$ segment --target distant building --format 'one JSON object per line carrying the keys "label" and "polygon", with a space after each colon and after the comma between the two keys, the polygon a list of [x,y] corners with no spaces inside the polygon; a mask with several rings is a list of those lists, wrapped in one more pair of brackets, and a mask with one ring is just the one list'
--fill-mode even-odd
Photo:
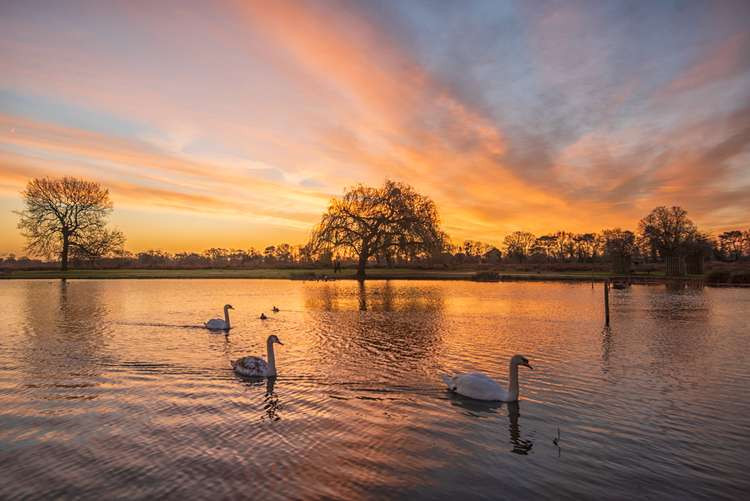
{"label": "distant building", "polygon": [[664,260],[665,268],[665,275],[669,277],[682,277],[686,276],[687,272],[686,261],[685,257],[681,255],[674,255],[670,256],[665,256]]}

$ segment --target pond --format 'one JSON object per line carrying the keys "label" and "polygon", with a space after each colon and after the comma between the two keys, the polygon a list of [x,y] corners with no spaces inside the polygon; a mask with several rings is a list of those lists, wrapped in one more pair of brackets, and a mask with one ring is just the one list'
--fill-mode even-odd
{"label": "pond", "polygon": [[[399,497],[410,499],[505,497],[664,498],[742,498],[750,489],[746,465],[750,441],[750,289],[669,289],[662,285],[612,290],[612,329],[603,329],[602,284],[429,282],[425,281],[307,282],[277,280],[176,280],[44,281],[0,281],[0,316],[4,321],[0,347],[0,499],[51,497],[101,498],[325,498],[338,499]],[[461,399],[444,390],[440,373],[479,369],[507,382],[508,359],[517,352],[528,357],[535,370],[521,368],[519,404],[487,404]],[[278,379],[265,383],[235,377],[229,361],[248,354],[265,355],[265,338],[275,333],[285,345],[277,348]],[[235,307],[229,336],[199,328],[203,321],[219,316],[225,302]]]}

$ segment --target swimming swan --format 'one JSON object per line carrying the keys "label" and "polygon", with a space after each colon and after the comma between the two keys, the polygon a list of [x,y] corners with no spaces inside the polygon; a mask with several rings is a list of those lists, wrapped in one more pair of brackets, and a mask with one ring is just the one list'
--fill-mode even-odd
{"label": "swimming swan", "polygon": [[267,356],[268,362],[260,357],[250,356],[243,357],[237,360],[232,362],[232,367],[237,374],[247,377],[269,377],[276,376],[276,371],[275,358],[273,344],[284,345],[276,335],[270,335],[267,339]]}
{"label": "swimming swan", "polygon": [[512,357],[510,361],[509,372],[509,387],[507,391],[499,384],[488,376],[478,372],[454,375],[455,376],[443,375],[442,377],[449,389],[463,396],[478,400],[493,401],[514,402],[518,400],[519,393],[518,372],[518,366],[521,365],[533,369],[529,362],[524,356],[517,354]]}
{"label": "swimming swan", "polygon": [[208,321],[204,324],[207,329],[214,330],[228,330],[231,328],[228,310],[230,309],[234,309],[232,305],[226,304],[224,307],[224,320],[216,318]]}

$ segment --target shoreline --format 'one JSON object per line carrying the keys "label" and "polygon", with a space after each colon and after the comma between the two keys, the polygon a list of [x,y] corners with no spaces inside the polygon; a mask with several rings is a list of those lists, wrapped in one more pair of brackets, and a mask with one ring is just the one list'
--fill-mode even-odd
{"label": "shoreline", "polygon": [[[71,270],[64,272],[57,270],[34,270],[0,271],[0,280],[53,279],[109,279],[113,280],[136,279],[267,279],[317,281],[357,280],[354,270],[346,270],[337,274],[327,269],[102,269],[100,270]],[[606,280],[628,280],[632,283],[643,284],[656,284],[670,282],[701,283],[705,281],[703,276],[672,278],[656,275],[619,276],[604,272],[497,272],[497,278],[485,279],[476,277],[478,271],[452,271],[397,269],[370,269],[365,280],[420,280],[490,282],[517,281],[559,281],[582,282],[602,282]],[[709,284],[734,286],[741,284]]]}

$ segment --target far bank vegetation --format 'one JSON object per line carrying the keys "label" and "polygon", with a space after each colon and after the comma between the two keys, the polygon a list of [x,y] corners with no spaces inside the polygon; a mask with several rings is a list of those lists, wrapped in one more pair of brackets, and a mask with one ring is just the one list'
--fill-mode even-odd
{"label": "far bank vegetation", "polygon": [[310,240],[303,244],[280,243],[262,248],[233,249],[214,247],[201,252],[167,252],[157,249],[133,253],[124,249],[125,235],[107,226],[107,218],[113,209],[107,189],[94,182],[67,177],[56,179],[44,178],[31,180],[23,193],[26,209],[19,213],[19,228],[27,239],[27,256],[0,255],[0,269],[98,268],[194,269],[209,268],[258,268],[353,269],[363,278],[368,268],[396,268],[528,272],[610,272],[621,275],[633,274],[707,275],[708,279],[718,282],[750,283],[750,229],[738,229],[711,235],[701,232],[682,207],[656,207],[638,222],[635,229],[611,228],[589,233],[576,233],[563,230],[541,235],[520,230],[497,238],[498,246],[475,240],[453,241],[441,230],[438,210],[433,201],[406,184],[387,180],[381,187],[356,186],[347,190],[343,197],[332,199],[330,206],[312,230]]}

